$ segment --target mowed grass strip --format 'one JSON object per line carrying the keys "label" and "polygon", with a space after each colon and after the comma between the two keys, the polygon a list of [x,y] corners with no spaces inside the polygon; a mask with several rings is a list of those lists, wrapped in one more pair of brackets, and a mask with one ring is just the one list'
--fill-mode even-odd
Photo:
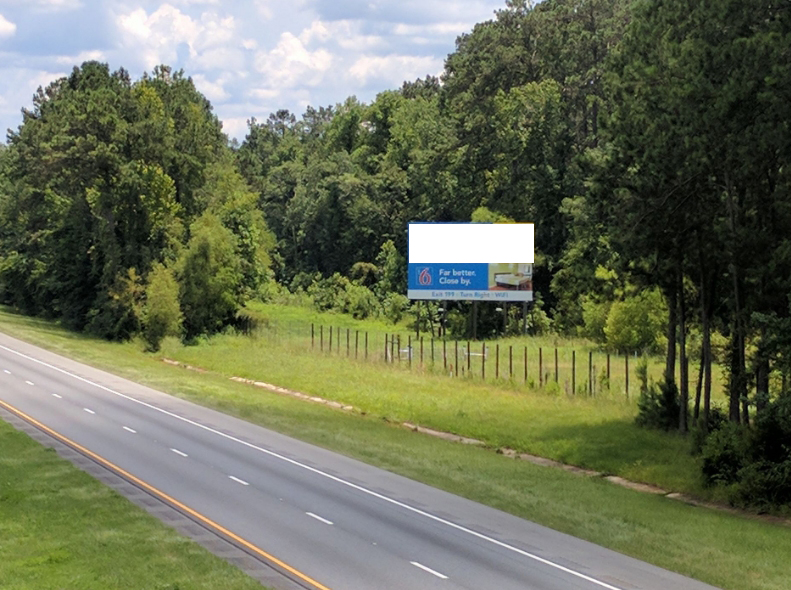
{"label": "mowed grass strip", "polygon": [[[220,335],[194,346],[185,346],[175,340],[167,341],[161,355],[229,377],[235,376],[264,381],[354,406],[367,413],[398,422],[408,421],[439,430],[479,439],[494,448],[505,447],[663,487],[672,490],[708,496],[700,483],[696,461],[690,454],[688,439],[678,435],[639,428],[634,423],[636,404],[619,398],[576,396],[509,387],[507,383],[483,383],[477,380],[458,379],[406,370],[386,365],[373,364],[308,350],[281,340]],[[252,390],[250,396],[262,395]]]}
{"label": "mowed grass strip", "polygon": [[5,590],[58,590],[62,589],[99,590],[121,589],[182,590],[217,589],[250,590],[263,588],[259,583],[188,539],[181,536],[112,490],[57,456],[54,450],[43,447],[0,419],[0,578],[0,586]]}
{"label": "mowed grass strip", "polygon": [[[632,398],[636,397],[639,387],[636,369],[640,359],[631,354],[628,360],[621,355],[609,354],[609,382],[607,361],[608,355],[587,339],[547,335],[541,336],[499,338],[482,342],[459,341],[459,373],[480,379],[485,368],[485,380],[492,381],[497,373],[496,352],[499,344],[499,363],[500,383],[523,388],[525,370],[524,353],[527,348],[527,382],[533,389],[543,384],[552,390],[585,395],[592,389],[595,395],[622,399],[626,397],[626,365],[628,361],[630,378],[629,391]],[[395,337],[402,350],[402,364],[406,364],[406,349],[411,341],[413,349],[413,370],[420,360],[420,341],[408,326],[409,318],[395,325],[376,319],[357,320],[346,314],[318,311],[308,305],[289,305],[252,301],[247,304],[246,313],[259,320],[265,333],[303,348],[310,343],[311,324],[314,330],[315,348],[319,348],[320,334],[323,330],[325,351],[329,348],[330,328],[333,332],[333,350],[337,356],[346,356],[346,334],[348,330],[352,357],[354,353],[355,334],[359,332],[361,357],[365,334],[369,337],[369,357],[371,361],[381,361],[384,356],[385,336]],[[664,358],[648,357],[648,377],[655,381],[661,380],[664,372]],[[435,372],[444,371],[442,340],[433,338]],[[430,367],[432,339],[430,334],[422,332],[424,367]],[[448,366],[456,372],[456,341],[448,340],[445,348]],[[726,381],[721,368],[715,364],[713,368],[714,390],[719,391]],[[691,362],[689,378],[691,391],[696,388],[697,366]],[[558,354],[558,380],[555,386],[555,348]],[[468,343],[472,354],[469,369],[465,354]],[[487,349],[487,359],[481,359],[482,345]],[[680,379],[680,367],[676,368],[676,378]],[[589,372],[593,383],[589,384]]]}
{"label": "mowed grass strip", "polygon": [[[198,374],[161,363],[161,357],[143,354],[139,343],[110,343],[63,330],[52,323],[0,311],[0,330],[9,334],[179,396],[234,414],[256,423],[534,521],[729,590],[788,590],[790,554],[789,527],[744,517],[689,506],[668,499],[627,490],[595,478],[582,477],[509,459],[487,450],[460,445],[410,432],[371,415],[360,416],[257,390],[214,374]],[[301,368],[305,372],[315,371],[309,364]],[[354,381],[345,385],[345,389],[355,389]]]}

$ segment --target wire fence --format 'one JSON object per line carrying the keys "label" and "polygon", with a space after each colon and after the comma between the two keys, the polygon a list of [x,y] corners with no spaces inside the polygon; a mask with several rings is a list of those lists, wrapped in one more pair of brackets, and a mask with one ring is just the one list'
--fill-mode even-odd
{"label": "wire fence", "polygon": [[[361,330],[355,327],[310,323],[270,321],[257,327],[254,335],[298,350],[344,358],[352,361],[383,364],[416,372],[495,383],[508,383],[529,388],[542,388],[571,395],[606,396],[634,399],[641,385],[636,371],[640,357],[633,355],[617,355],[598,350],[591,346],[577,346],[573,342],[555,341],[551,338],[526,337],[484,341],[458,340],[374,330]],[[648,378],[657,381],[662,377],[663,365],[660,359],[647,358]]]}

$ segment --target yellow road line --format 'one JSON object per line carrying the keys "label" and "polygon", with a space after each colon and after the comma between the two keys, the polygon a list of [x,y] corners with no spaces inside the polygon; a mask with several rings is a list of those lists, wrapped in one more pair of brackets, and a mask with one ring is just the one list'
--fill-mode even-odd
{"label": "yellow road line", "polygon": [[85,454],[99,463],[169,503],[175,506],[217,531],[237,542],[266,560],[278,566],[319,590],[330,590],[330,589],[275,557],[205,516],[196,511],[109,461],[52,429],[0,399],[0,406],[37,427],[53,437]]}

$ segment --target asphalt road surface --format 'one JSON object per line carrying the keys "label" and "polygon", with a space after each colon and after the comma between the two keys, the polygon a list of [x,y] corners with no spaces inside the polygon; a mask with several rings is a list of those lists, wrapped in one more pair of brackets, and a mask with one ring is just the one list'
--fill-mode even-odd
{"label": "asphalt road surface", "polygon": [[66,437],[70,444],[250,549],[262,560],[274,562],[307,588],[353,589],[596,590],[704,590],[712,587],[519,518],[125,380],[0,334],[0,406],[19,414],[54,436]]}

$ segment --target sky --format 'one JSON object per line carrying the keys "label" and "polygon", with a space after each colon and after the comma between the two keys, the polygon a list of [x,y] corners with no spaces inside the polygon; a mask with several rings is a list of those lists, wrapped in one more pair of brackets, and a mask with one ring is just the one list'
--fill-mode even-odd
{"label": "sky", "polygon": [[366,103],[374,99],[378,92],[400,87],[403,81],[442,73],[445,57],[454,50],[457,36],[471,30],[475,23],[493,19],[495,11],[505,7],[505,0],[248,0],[100,1],[96,0],[0,0],[0,141],[5,141],[5,129],[16,129],[21,122],[21,107],[31,107],[34,90],[66,74],[86,60],[108,62],[112,70],[123,67],[136,79],[160,63],[184,70],[211,102],[229,137],[244,140],[249,117],[265,120],[273,111],[285,108],[300,116],[308,105],[316,107],[334,105],[353,95]]}

